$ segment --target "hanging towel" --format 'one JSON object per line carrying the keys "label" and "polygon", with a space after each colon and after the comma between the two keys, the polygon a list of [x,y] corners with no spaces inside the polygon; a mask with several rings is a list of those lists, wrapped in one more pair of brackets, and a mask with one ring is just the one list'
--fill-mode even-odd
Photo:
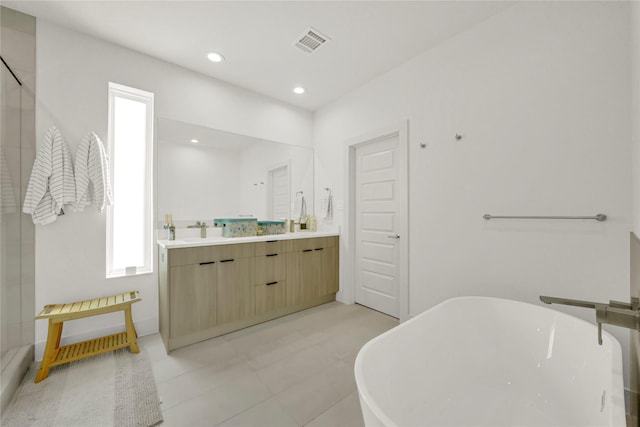
{"label": "hanging towel", "polygon": [[56,127],[52,126],[47,132],[37,153],[25,197],[23,212],[32,215],[33,223],[45,225],[54,221],[57,216],[64,214],[64,206],[75,202],[76,196],[75,180],[69,147],[64,137]]}
{"label": "hanging towel", "polygon": [[84,210],[84,207],[92,204],[96,206],[99,212],[103,212],[104,208],[112,204],[112,197],[109,170],[109,160],[102,142],[96,133],[91,132],[84,137],[79,146],[76,155],[76,197],[75,208],[80,211]]}
{"label": "hanging towel", "polygon": [[320,202],[320,214],[321,218],[328,219],[332,219],[333,215],[333,203],[331,189],[325,186],[323,195]]}
{"label": "hanging towel", "polygon": [[328,190],[326,209],[326,210],[324,218],[328,220],[332,220],[333,216],[333,200],[331,190]]}
{"label": "hanging towel", "polygon": [[296,194],[295,199],[294,212],[299,214],[297,220],[301,223],[305,221],[307,216],[306,203],[305,198],[302,191],[298,191]]}

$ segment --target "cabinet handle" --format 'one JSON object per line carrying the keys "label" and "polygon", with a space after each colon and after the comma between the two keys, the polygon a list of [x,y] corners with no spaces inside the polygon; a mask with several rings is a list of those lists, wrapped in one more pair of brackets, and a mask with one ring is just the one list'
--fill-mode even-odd
{"label": "cabinet handle", "polygon": [[202,262],[198,264],[200,265],[204,265],[213,264],[216,262],[214,261],[211,261],[207,262]]}
{"label": "cabinet handle", "polygon": [[277,281],[272,281],[274,282],[270,282],[266,283],[266,286],[274,285],[278,283]]}
{"label": "cabinet handle", "polygon": [[271,257],[279,255],[276,253],[274,254],[267,254],[266,257]]}
{"label": "cabinet handle", "polygon": [[303,252],[311,252],[314,250],[312,249],[307,249],[303,250]]}
{"label": "cabinet handle", "polygon": [[272,243],[277,242],[277,240],[267,240],[266,243]]}
{"label": "cabinet handle", "polygon": [[219,261],[222,263],[228,262],[232,262],[235,260],[233,259],[228,259],[224,260]]}
{"label": "cabinet handle", "polygon": [[321,251],[325,248],[316,248],[315,251]]}

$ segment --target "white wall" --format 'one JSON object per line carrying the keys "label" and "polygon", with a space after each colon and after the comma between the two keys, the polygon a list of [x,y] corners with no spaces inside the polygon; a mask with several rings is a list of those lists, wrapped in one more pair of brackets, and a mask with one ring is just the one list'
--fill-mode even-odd
{"label": "white wall", "polygon": [[[383,126],[409,119],[410,254],[409,280],[410,312],[412,316],[446,299],[462,295],[490,295],[537,303],[541,294],[593,300],[628,299],[629,277],[629,232],[631,225],[630,123],[629,4],[620,2],[522,2],[407,62],[314,114],[314,143],[317,158],[316,193],[325,185],[335,189],[336,206],[345,205],[346,159],[345,141]],[[482,220],[484,213],[496,215],[609,215],[609,221],[534,221]],[[350,300],[352,281],[344,261],[350,242],[343,232],[341,252],[341,299]],[[561,309],[594,322],[595,312],[556,306]],[[604,326],[622,341],[628,355],[628,331]],[[334,222],[345,227],[345,211],[337,209]],[[461,142],[453,140],[456,133],[465,135]]]}
{"label": "white wall", "polygon": [[[154,92],[156,116],[290,144],[311,145],[311,116],[308,112],[114,45],[63,28],[38,19],[37,32],[37,140],[41,140],[47,128],[54,123],[68,139],[73,155],[82,136],[90,131],[95,131],[106,141],[107,119],[107,85],[110,81]],[[136,289],[141,292],[142,302],[134,305],[134,319],[141,336],[158,330],[157,300],[157,272],[148,275],[105,280],[105,216],[89,209],[82,213],[69,212],[51,225],[36,227],[36,312],[47,303],[74,301]],[[120,315],[115,314],[66,323],[63,337],[93,335],[119,329],[122,322]],[[41,321],[36,324],[37,358],[41,355],[47,327],[46,322]]]}

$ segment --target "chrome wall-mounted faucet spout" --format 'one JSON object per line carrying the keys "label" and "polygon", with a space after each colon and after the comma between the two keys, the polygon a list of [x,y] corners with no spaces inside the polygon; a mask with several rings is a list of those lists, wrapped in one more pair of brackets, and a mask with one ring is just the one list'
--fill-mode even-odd
{"label": "chrome wall-mounted faucet spout", "polygon": [[640,298],[632,297],[630,303],[611,300],[607,303],[601,303],[545,296],[540,296],[540,300],[547,304],[558,304],[596,309],[596,320],[598,327],[598,344],[602,345],[602,323],[609,324],[635,330],[640,332]]}
{"label": "chrome wall-mounted faucet spout", "polygon": [[205,238],[207,237],[207,233],[206,229],[208,228],[206,221],[196,221],[196,224],[187,226],[187,228],[200,228],[200,236],[201,238]]}

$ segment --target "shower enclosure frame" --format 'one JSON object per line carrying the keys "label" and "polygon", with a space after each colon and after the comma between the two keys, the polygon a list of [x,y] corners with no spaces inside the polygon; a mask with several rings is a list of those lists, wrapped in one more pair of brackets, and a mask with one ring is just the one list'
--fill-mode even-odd
{"label": "shower enclosure frame", "polygon": [[0,412],[5,409],[34,359],[35,323],[34,319],[35,301],[35,227],[29,216],[22,213],[22,205],[35,155],[35,63],[36,23],[34,17],[0,6],[0,208],[0,399]]}

